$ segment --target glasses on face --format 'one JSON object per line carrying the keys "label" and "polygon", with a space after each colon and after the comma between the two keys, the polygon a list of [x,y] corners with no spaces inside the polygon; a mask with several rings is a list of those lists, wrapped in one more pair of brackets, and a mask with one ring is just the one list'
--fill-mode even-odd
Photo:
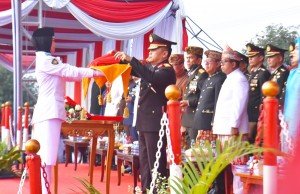
{"label": "glasses on face", "polygon": [[218,62],[212,59],[206,59],[205,62],[208,63],[213,63]]}
{"label": "glasses on face", "polygon": [[229,59],[224,59],[226,60],[221,60],[221,64],[224,64],[229,62],[230,63],[233,61]]}

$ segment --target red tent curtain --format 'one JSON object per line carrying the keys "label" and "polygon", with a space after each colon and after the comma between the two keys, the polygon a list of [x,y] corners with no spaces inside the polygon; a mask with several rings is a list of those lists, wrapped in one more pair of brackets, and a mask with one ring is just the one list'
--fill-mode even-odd
{"label": "red tent curtain", "polygon": [[[81,102],[81,82],[75,82],[74,87],[74,100],[77,102]],[[82,49],[81,49],[77,51],[76,60],[76,65],[77,67],[81,67],[82,65],[83,53]]]}
{"label": "red tent curtain", "polygon": [[4,1],[0,1],[0,11],[4,11],[10,9],[11,7],[11,1],[9,0],[10,1],[6,0],[2,0]]}
{"label": "red tent curtain", "polygon": [[[11,0],[0,0],[0,11],[5,11],[6,10],[11,9]],[[21,3],[25,1],[26,0],[21,0]]]}
{"label": "red tent curtain", "polygon": [[149,50],[148,49],[150,45],[149,38],[150,34],[153,33],[153,29],[149,31],[149,32],[144,35],[144,46],[143,50],[144,48],[143,59],[146,59],[149,53]]}
{"label": "red tent curtain", "polygon": [[183,30],[182,41],[183,42],[182,47],[183,52],[188,45],[188,36],[186,28],[186,19],[183,19],[182,22],[183,29],[181,30]]}
{"label": "red tent curtain", "polygon": [[133,21],[145,18],[150,16],[156,13],[165,7],[172,0],[149,0],[129,2],[125,1],[107,0],[91,0],[87,1],[77,0],[71,0],[72,3],[80,9],[88,14],[93,17],[108,22],[113,22],[117,23]]}
{"label": "red tent curtain", "polygon": [[95,58],[97,58],[101,56],[102,55],[102,51],[103,43],[101,41],[97,41],[96,43],[95,41],[94,57]]}

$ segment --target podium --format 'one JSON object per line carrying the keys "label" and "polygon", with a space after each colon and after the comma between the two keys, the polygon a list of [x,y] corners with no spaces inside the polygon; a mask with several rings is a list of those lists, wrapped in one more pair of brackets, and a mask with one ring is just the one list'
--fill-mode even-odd
{"label": "podium", "polygon": [[[90,150],[89,167],[90,184],[93,184],[93,174],[95,159],[97,139],[98,136],[102,135],[106,132],[109,138],[109,142],[107,150],[107,154],[106,159],[107,157],[106,174],[106,194],[109,194],[110,188],[110,177],[112,158],[114,150],[115,136],[114,130],[114,126],[117,125],[122,120],[118,117],[107,119],[105,117],[101,117],[102,120],[76,120],[71,123],[64,122],[61,127],[63,135],[80,136],[85,136],[90,137],[92,142]],[[56,165],[54,176],[54,192],[57,193],[58,183],[58,165]]]}

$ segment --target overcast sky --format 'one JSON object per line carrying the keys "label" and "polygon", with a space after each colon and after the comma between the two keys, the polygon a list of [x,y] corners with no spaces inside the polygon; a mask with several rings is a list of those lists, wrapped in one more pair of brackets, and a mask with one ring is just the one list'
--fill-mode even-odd
{"label": "overcast sky", "polygon": [[[281,24],[286,27],[292,25],[296,26],[300,25],[300,0],[254,0],[249,1],[237,0],[183,0],[185,8],[186,14],[188,16],[193,20],[210,36],[222,47],[227,44],[235,50],[239,50],[240,51],[245,48],[245,44],[265,29],[266,26],[276,24]],[[197,41],[189,39],[189,44],[201,46]],[[298,29],[298,33],[300,34],[300,29]]]}

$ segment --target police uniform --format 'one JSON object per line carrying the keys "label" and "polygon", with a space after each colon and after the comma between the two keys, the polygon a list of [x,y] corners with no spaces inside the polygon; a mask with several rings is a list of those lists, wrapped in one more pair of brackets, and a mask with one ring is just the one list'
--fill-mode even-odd
{"label": "police uniform", "polygon": [[[279,86],[280,90],[279,94],[277,96],[279,100],[279,102],[282,106],[284,104],[285,88],[289,72],[285,66],[283,65],[281,65],[281,66],[271,73],[270,80],[277,82]],[[284,52],[287,50],[279,48],[270,44],[268,44],[266,48],[266,57],[271,57],[279,54],[284,55]]]}
{"label": "police uniform", "polygon": [[[207,72],[204,69],[201,65],[202,64],[193,64],[190,68],[188,72],[188,79],[185,91],[183,95],[183,100],[187,100],[188,101],[188,105],[182,114],[181,123],[182,126],[186,128],[187,133],[186,138],[187,147],[190,147],[191,141],[191,140],[196,138],[197,134],[197,130],[193,129],[194,115],[195,115],[199,97],[201,92],[201,88],[204,82],[204,81],[208,76]],[[188,54],[194,54],[199,56],[202,58],[203,53],[203,49],[199,47],[188,47],[185,49]]]}
{"label": "police uniform", "polygon": [[[270,77],[270,73],[263,65],[263,60],[259,67],[255,68],[257,69],[252,69],[252,70],[248,79],[250,88],[249,93],[249,99],[247,108],[249,123],[249,141],[250,143],[254,143],[256,137],[257,131],[257,124],[260,112],[259,111],[260,106],[264,97],[262,93],[262,86],[264,82],[268,81]],[[250,43],[249,42],[246,46],[247,50],[247,56],[249,57],[253,57],[259,55],[263,57],[264,57],[264,49],[254,45]]]}
{"label": "police uniform", "polygon": [[245,55],[239,52],[237,52],[241,58],[240,65],[241,68],[241,66],[241,64],[245,64],[246,65],[246,69],[244,70],[245,69],[240,68],[240,70],[241,70],[248,80],[250,76],[250,74],[247,68],[248,68],[249,64],[249,58]]}
{"label": "police uniform", "polygon": [[[143,65],[140,61],[133,57],[130,63],[132,70],[132,75],[141,78],[140,92],[138,105],[136,127],[139,132],[139,155],[141,166],[140,164],[140,169],[143,193],[150,187],[152,170],[156,159],[157,143],[159,139],[159,131],[161,127],[160,122],[168,99],[165,96],[165,90],[167,86],[176,83],[176,78],[174,70],[167,60],[155,66],[151,64]],[[163,46],[169,49],[171,48],[171,44],[177,44],[164,39],[154,34],[150,34],[150,45],[149,50],[158,48]],[[159,161],[159,167],[158,172],[167,177],[168,171],[166,167],[167,162],[166,157],[166,140],[164,136],[161,152],[161,157]]]}

